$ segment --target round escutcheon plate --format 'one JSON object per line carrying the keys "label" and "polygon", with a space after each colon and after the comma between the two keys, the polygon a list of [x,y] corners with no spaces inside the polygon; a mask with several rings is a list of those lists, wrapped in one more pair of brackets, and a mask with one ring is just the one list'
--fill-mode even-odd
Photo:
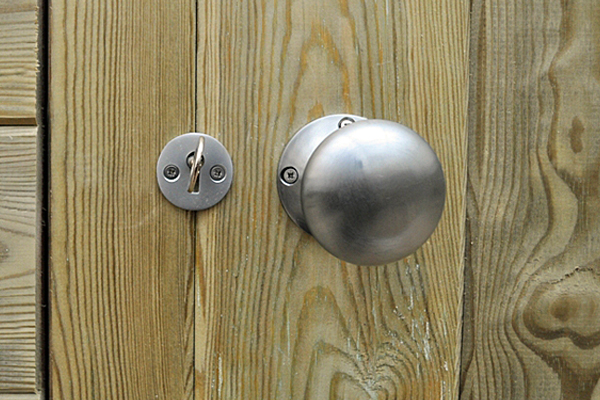
{"label": "round escutcheon plate", "polygon": [[[186,210],[195,211],[202,210],[212,207],[223,199],[230,189],[233,179],[233,166],[231,158],[224,146],[216,138],[200,133],[187,133],[171,140],[162,151],[157,164],[156,173],[158,184],[164,197],[176,206]],[[191,169],[190,165],[201,138],[205,139],[202,152],[203,162],[199,174],[198,183],[195,189],[190,193]]]}

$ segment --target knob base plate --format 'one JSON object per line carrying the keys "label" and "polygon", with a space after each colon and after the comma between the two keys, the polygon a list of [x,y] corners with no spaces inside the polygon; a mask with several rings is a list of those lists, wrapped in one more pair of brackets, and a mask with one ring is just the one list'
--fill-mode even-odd
{"label": "knob base plate", "polygon": [[295,134],[282,153],[277,171],[278,175],[277,183],[279,196],[283,206],[290,218],[300,227],[310,234],[303,212],[301,198],[302,179],[307,165],[311,156],[320,144],[333,133],[350,123],[365,120],[367,118],[349,114],[337,114],[325,116],[306,125]]}

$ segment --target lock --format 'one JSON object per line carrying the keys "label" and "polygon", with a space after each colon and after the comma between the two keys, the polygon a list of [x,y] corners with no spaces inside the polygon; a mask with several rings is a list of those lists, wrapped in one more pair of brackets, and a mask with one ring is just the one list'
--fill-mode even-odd
{"label": "lock", "polygon": [[202,210],[212,207],[223,199],[230,189],[233,179],[233,166],[231,158],[225,147],[216,139],[208,135],[200,133],[187,133],[173,139],[166,145],[161,153],[157,163],[156,172],[158,185],[164,197],[176,206],[186,210],[195,211]]}

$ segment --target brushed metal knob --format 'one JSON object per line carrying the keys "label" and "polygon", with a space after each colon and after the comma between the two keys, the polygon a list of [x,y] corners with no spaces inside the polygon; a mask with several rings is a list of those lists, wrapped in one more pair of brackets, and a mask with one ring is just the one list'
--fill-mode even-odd
{"label": "brushed metal knob", "polygon": [[441,165],[435,153],[425,140],[408,127],[387,120],[368,120],[354,115],[330,115],[307,124],[291,139],[283,153],[279,164],[278,189],[280,199],[287,213],[296,224],[309,233],[328,251],[340,259],[359,265],[380,265],[396,261],[416,251],[431,235],[439,222],[445,203],[445,181]]}

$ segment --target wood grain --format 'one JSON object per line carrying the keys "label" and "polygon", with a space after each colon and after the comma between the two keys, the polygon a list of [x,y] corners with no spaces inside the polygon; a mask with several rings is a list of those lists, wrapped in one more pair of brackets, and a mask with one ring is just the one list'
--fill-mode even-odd
{"label": "wood grain", "polygon": [[2,394],[2,400],[36,400],[40,399],[40,395],[36,394]]}
{"label": "wood grain", "polygon": [[34,393],[36,389],[36,322],[35,318],[36,246],[35,232],[36,226],[36,135],[37,129],[33,127],[0,127],[0,394],[3,399],[6,392],[25,392]]}
{"label": "wood grain", "polygon": [[35,125],[36,109],[36,82],[37,60],[37,28],[36,17],[37,0],[0,0],[0,124]]}
{"label": "wood grain", "polygon": [[[407,1],[223,1],[213,0],[198,3],[198,85],[197,130],[216,136],[229,149],[237,169],[232,190],[220,205],[198,215],[196,293],[196,399],[302,399],[323,398],[356,399],[379,398],[406,399],[457,398],[458,392],[460,325],[463,272],[466,133],[468,1],[458,0],[435,2]],[[398,121],[414,128],[428,140],[440,156],[448,182],[447,207],[438,230],[420,251],[399,263],[377,267],[359,267],[338,261],[288,219],[278,200],[275,184],[276,166],[282,150],[295,131],[316,117],[341,112]]]}
{"label": "wood grain", "polygon": [[509,0],[475,0],[473,4],[471,39],[471,80],[469,117],[468,248],[462,394],[463,399],[581,399],[600,398],[597,382],[600,375],[600,203],[599,191],[600,153],[600,3],[595,0],[536,0],[525,2]]}
{"label": "wood grain", "polygon": [[50,127],[51,131],[50,158],[50,269],[50,385],[52,399],[188,399],[193,397],[193,292],[193,215],[173,206],[162,197],[156,183],[155,163],[164,145],[173,138],[194,128],[195,21],[195,0],[96,1],[53,0],[50,18]]}

